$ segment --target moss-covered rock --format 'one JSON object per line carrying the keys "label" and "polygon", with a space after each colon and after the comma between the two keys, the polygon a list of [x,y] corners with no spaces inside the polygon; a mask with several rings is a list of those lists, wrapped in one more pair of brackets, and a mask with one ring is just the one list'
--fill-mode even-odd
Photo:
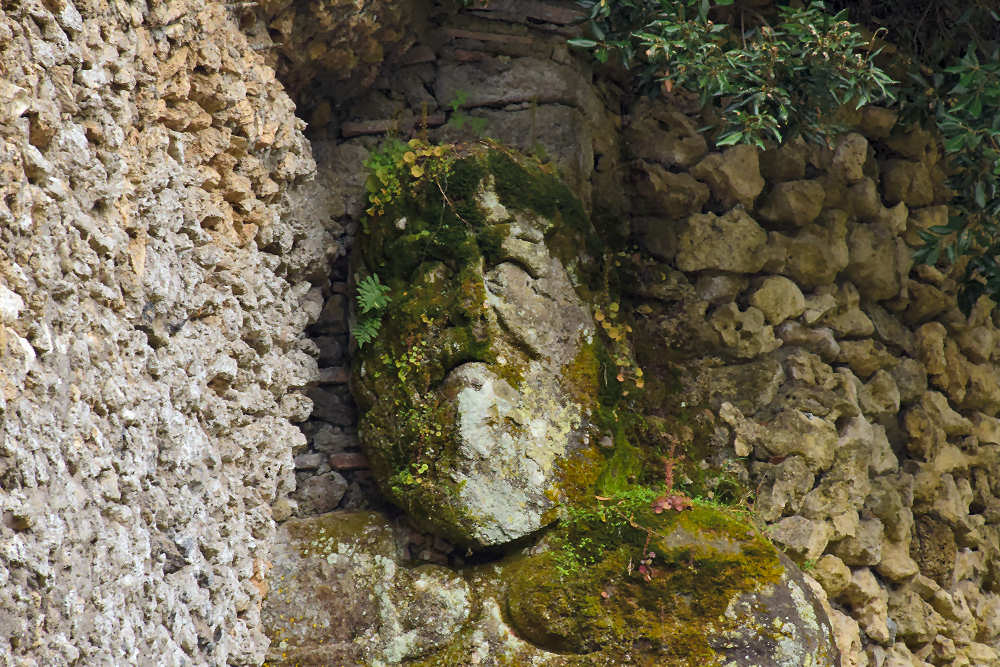
{"label": "moss-covered rock", "polygon": [[384,492],[418,522],[460,544],[476,548],[504,544],[538,530],[551,520],[560,492],[561,471],[577,457],[591,462],[586,434],[596,390],[565,373],[596,334],[590,309],[576,292],[589,290],[595,273],[587,249],[598,250],[582,206],[559,181],[539,164],[494,145],[430,146],[418,141],[389,148],[371,160],[369,220],[360,240],[356,276],[375,274],[390,287],[389,304],[380,311],[380,333],[357,354],[353,387],[362,411],[360,435]]}
{"label": "moss-covered rock", "polygon": [[797,569],[744,521],[725,511],[697,505],[693,510],[652,515],[647,510],[630,516],[626,524],[607,530],[615,521],[571,528],[554,538],[551,550],[515,561],[504,571],[510,582],[506,600],[509,620],[520,636],[547,650],[584,655],[577,664],[724,665],[828,665],[837,659],[830,626],[824,611]]}
{"label": "moss-covered rock", "polygon": [[687,494],[739,503],[741,485],[708,462],[707,441],[715,431],[712,412],[690,407],[679,391],[669,354],[639,360],[629,343],[655,309],[623,300],[635,281],[620,267],[640,260],[603,251],[577,201],[544,167],[495,145],[432,146],[416,141],[377,154],[370,163],[370,215],[355,258],[355,279],[377,274],[389,287],[389,302],[360,317],[381,317],[379,332],[356,355],[353,388],[362,410],[360,435],[384,492],[417,522],[458,544],[478,548],[506,545],[550,527],[539,543],[498,563],[466,571],[473,611],[451,640],[420,657],[420,665],[454,665],[475,656],[477,664],[821,665],[835,658],[828,619],[797,571],[742,515],[693,502]]}
{"label": "moss-covered rock", "polygon": [[449,645],[455,632],[467,621],[472,604],[468,585],[462,576],[437,564],[406,567],[397,558],[396,540],[388,518],[373,512],[335,512],[304,519],[291,519],[279,528],[271,554],[270,590],[262,612],[262,628],[271,639],[267,665],[304,665],[393,664],[433,653]]}

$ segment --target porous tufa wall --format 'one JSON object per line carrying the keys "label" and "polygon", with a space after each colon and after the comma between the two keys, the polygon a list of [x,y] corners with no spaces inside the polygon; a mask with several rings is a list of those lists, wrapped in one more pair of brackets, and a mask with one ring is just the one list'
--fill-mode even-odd
{"label": "porous tufa wall", "polygon": [[249,664],[262,662],[267,640],[258,627],[274,527],[270,505],[293,488],[292,450],[305,442],[292,422],[307,418],[312,403],[297,391],[317,377],[312,345],[301,333],[323,304],[312,282],[324,279],[331,242],[318,218],[300,216],[289,205],[289,194],[315,167],[291,101],[238,28],[232,6],[184,0],[106,3],[99,0],[26,0],[0,8],[0,399],[0,663],[19,665],[104,664]]}

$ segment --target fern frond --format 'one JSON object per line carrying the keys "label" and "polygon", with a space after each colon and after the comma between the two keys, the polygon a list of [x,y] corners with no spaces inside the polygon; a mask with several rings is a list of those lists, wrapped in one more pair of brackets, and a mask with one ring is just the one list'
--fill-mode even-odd
{"label": "fern frond", "polygon": [[377,337],[381,327],[381,317],[370,317],[358,322],[352,327],[351,332],[358,344],[359,348],[372,341]]}
{"label": "fern frond", "polygon": [[359,307],[363,313],[368,313],[372,311],[380,311],[386,307],[391,300],[388,294],[390,289],[388,286],[381,284],[377,274],[373,274],[363,279],[358,283],[357,292],[357,302]]}

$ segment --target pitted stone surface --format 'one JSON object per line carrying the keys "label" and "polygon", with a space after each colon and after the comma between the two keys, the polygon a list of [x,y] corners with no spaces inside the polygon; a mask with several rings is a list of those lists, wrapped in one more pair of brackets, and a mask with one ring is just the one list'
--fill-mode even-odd
{"label": "pitted stone surface", "polygon": [[0,657],[3,664],[253,664],[262,661],[267,641],[258,626],[273,528],[270,504],[292,489],[291,452],[305,440],[289,420],[307,417],[311,403],[295,391],[315,378],[315,362],[300,346],[307,317],[297,305],[310,289],[306,277],[323,277],[327,244],[317,221],[287,216],[289,192],[315,167],[291,103],[221,3],[61,1],[4,3],[0,20],[0,302]]}

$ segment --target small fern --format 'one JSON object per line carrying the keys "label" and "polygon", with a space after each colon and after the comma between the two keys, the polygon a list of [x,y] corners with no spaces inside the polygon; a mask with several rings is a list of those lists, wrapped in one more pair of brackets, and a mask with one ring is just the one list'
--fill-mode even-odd
{"label": "small fern", "polygon": [[381,324],[381,317],[371,317],[360,321],[352,328],[351,332],[358,344],[359,348],[375,339],[380,330]]}
{"label": "small fern", "polygon": [[390,289],[388,286],[381,284],[377,274],[372,274],[359,282],[357,290],[357,302],[359,307],[363,313],[368,313],[372,311],[380,312],[387,306],[391,299],[388,295]]}
{"label": "small fern", "polygon": [[358,282],[356,299],[360,312],[369,316],[359,320],[352,328],[351,332],[360,347],[374,340],[380,331],[382,320],[382,313],[391,300],[388,294],[390,288],[386,285],[382,284],[377,274],[372,274]]}

